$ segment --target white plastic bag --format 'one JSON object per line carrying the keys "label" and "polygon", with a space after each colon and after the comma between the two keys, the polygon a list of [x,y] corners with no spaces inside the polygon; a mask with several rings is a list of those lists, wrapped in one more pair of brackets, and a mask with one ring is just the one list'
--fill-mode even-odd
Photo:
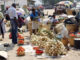
{"label": "white plastic bag", "polygon": [[69,38],[68,37],[68,31],[66,27],[64,25],[63,28],[61,31],[62,38],[63,37]]}

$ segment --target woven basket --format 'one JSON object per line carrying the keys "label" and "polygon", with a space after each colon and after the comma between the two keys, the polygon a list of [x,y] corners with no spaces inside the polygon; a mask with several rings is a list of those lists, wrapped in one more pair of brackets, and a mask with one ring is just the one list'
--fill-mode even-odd
{"label": "woven basket", "polygon": [[68,38],[62,38],[62,40],[61,40],[64,45],[64,46],[68,46]]}
{"label": "woven basket", "polygon": [[72,46],[73,48],[74,44],[74,37],[70,37],[69,40],[70,46]]}
{"label": "woven basket", "polygon": [[66,27],[70,33],[75,32],[79,29],[78,28],[75,24],[66,24]]}
{"label": "woven basket", "polygon": [[72,15],[72,13],[73,11],[69,9],[67,9],[67,13],[68,15]]}

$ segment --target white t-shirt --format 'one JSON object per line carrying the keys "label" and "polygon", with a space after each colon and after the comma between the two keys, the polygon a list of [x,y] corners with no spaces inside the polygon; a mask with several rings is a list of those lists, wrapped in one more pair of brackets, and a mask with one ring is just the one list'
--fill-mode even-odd
{"label": "white t-shirt", "polygon": [[10,19],[14,19],[15,16],[18,20],[18,16],[15,8],[14,7],[10,7],[8,10],[8,13],[10,17]]}

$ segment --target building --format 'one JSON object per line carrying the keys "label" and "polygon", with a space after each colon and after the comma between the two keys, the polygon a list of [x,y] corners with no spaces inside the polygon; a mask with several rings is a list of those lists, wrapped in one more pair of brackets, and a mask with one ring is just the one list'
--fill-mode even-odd
{"label": "building", "polygon": [[24,5],[34,5],[35,1],[33,0],[0,0],[1,1],[3,2],[3,5],[7,6],[11,6],[12,3],[20,4],[18,5],[21,7]]}
{"label": "building", "polygon": [[31,6],[35,4],[35,1],[33,0],[0,0],[0,11],[2,11],[6,8],[4,7],[11,6],[13,4],[11,3],[16,3],[18,7],[24,7],[22,6],[26,5],[30,6],[31,4]]}
{"label": "building", "polygon": [[27,0],[10,0],[5,2],[5,6],[11,6],[12,3],[20,4],[19,5],[21,8],[23,5],[27,5]]}

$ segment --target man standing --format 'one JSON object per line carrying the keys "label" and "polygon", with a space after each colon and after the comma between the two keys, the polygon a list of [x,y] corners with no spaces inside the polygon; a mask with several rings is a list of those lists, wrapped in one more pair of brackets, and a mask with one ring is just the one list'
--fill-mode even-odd
{"label": "man standing", "polygon": [[18,16],[16,10],[16,4],[14,2],[12,5],[8,10],[9,18],[10,16],[11,28],[12,38],[12,42],[13,44],[17,44],[17,34],[18,24],[17,20],[18,22]]}

